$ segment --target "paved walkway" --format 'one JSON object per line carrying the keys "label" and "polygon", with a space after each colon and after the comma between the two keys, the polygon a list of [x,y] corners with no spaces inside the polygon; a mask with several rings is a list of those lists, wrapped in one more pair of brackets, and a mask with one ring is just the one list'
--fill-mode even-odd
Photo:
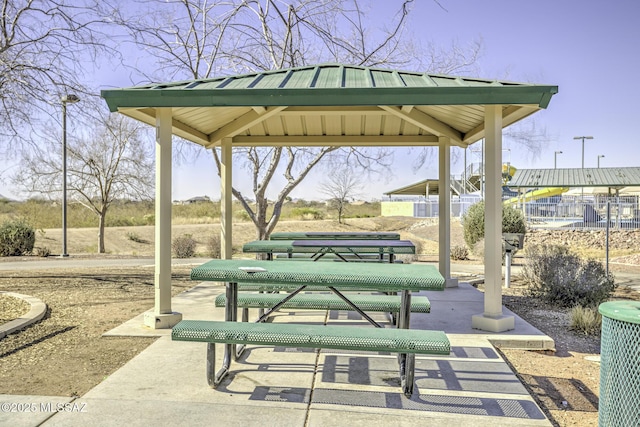
{"label": "paved walkway", "polygon": [[[505,308],[504,312],[515,316],[516,330],[495,334],[471,329],[471,315],[483,312],[483,294],[465,282],[456,288],[448,288],[443,292],[421,292],[432,301],[432,313],[412,315],[412,328],[445,330],[451,342],[453,350],[449,356],[417,356],[416,361],[416,386],[414,395],[409,399],[400,390],[395,355],[323,350],[252,347],[236,362],[232,363],[232,374],[215,390],[209,388],[205,376],[205,343],[171,342],[168,330],[149,330],[143,326],[143,313],[104,335],[160,337],[144,351],[83,396],[76,398],[49,396],[1,396],[0,425],[23,426],[102,426],[197,425],[206,424],[232,426],[322,426],[331,425],[368,426],[382,425],[405,426],[425,425],[502,426],[547,426],[552,425],[493,346],[541,349],[554,347],[551,339]],[[214,297],[223,292],[223,285],[202,283],[173,299],[173,310],[183,313],[183,318],[222,320],[224,310],[213,306]],[[284,311],[275,316],[274,322],[301,321],[315,323],[362,322],[357,314],[344,312]],[[81,260],[66,259],[23,262],[21,268],[35,268],[37,263],[46,263],[47,268],[68,267],[76,263],[90,267],[114,262],[119,265],[152,265],[154,260]],[[481,275],[482,266],[457,264],[451,270],[458,276]],[[640,286],[636,275],[628,275],[631,286]],[[0,269],[16,269],[12,262],[2,262]],[[200,264],[203,260],[190,259],[176,262]],[[218,351],[218,367],[222,351]]]}

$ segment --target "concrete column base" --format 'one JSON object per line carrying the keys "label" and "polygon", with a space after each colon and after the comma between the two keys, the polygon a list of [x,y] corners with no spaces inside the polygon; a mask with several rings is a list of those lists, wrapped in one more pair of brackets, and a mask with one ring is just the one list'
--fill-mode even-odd
{"label": "concrete column base", "polygon": [[449,278],[445,279],[445,288],[449,288],[458,287],[458,283],[459,283],[457,278]]}
{"label": "concrete column base", "polygon": [[154,329],[170,329],[182,320],[182,314],[175,312],[167,314],[156,314],[153,312],[146,312],[144,315],[144,325],[149,328]]}
{"label": "concrete column base", "polygon": [[472,328],[497,333],[515,329],[515,320],[514,316],[506,315],[501,315],[497,317],[489,316],[482,314],[472,315]]}

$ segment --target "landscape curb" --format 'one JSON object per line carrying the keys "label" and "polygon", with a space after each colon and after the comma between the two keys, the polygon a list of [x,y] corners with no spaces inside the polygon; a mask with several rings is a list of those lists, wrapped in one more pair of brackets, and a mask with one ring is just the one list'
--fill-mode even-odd
{"label": "landscape curb", "polygon": [[6,336],[14,332],[22,329],[40,320],[45,316],[47,308],[46,304],[37,298],[26,295],[10,292],[0,291],[0,293],[8,296],[21,299],[29,303],[31,308],[25,315],[4,324],[0,325],[0,339],[2,339]]}

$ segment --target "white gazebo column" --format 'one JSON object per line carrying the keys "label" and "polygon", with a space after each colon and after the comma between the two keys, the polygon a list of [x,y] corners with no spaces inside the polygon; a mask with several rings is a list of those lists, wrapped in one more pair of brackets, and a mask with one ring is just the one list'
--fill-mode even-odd
{"label": "white gazebo column", "polygon": [[221,187],[221,259],[232,259],[232,138],[223,138],[221,141],[221,163],[220,167]]}
{"label": "white gazebo column", "polygon": [[156,193],[155,202],[155,276],[154,280],[155,292],[155,305],[153,311],[145,313],[144,320],[145,326],[155,329],[167,329],[172,327],[182,319],[181,313],[172,312],[171,305],[171,220],[172,202],[171,198],[172,182],[172,108],[157,108],[156,113],[156,176],[155,189]]}
{"label": "white gazebo column", "polygon": [[501,196],[502,118],[502,105],[490,105],[485,107],[485,231],[484,270],[485,278],[484,313],[472,316],[472,327],[491,332],[501,332],[515,328],[515,320],[513,316],[504,315],[502,311],[502,204]]}
{"label": "white gazebo column", "polygon": [[450,203],[451,199],[450,182],[450,141],[448,137],[439,137],[439,182],[438,186],[439,204],[439,270],[441,274],[445,279],[446,287],[458,287],[458,279],[451,278],[450,255],[450,234],[451,208]]}

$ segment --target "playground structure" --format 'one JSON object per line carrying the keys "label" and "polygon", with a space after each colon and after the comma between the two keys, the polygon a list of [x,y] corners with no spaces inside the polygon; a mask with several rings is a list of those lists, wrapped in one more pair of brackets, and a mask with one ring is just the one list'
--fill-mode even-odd
{"label": "playground structure", "polygon": [[[513,206],[522,211],[530,227],[604,228],[607,224],[614,228],[640,228],[640,168],[591,169],[537,170],[518,169],[506,162],[502,167],[502,182],[503,206]],[[438,188],[434,179],[419,182],[384,194],[389,196],[389,201],[382,201],[382,216],[410,216],[424,218],[436,218],[438,214]],[[451,216],[461,218],[470,206],[484,199],[483,164],[470,164],[461,176],[451,176],[451,195],[450,210]],[[519,178],[523,173],[530,177],[526,180]],[[533,183],[530,187],[521,183]],[[584,181],[584,187],[576,185]]]}

